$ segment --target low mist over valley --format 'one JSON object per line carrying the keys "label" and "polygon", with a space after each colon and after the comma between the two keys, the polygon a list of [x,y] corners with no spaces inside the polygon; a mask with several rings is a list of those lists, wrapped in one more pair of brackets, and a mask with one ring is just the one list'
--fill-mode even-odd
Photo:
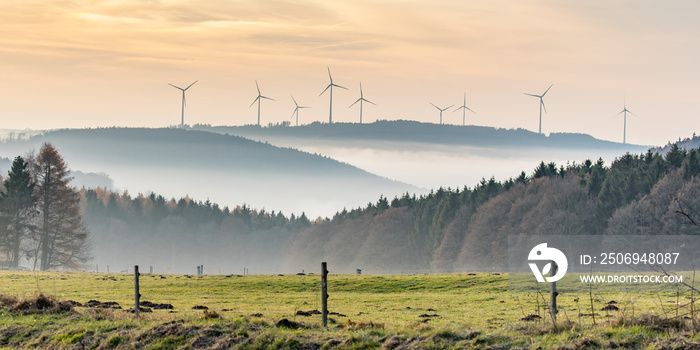
{"label": "low mist over valley", "polygon": [[313,153],[318,153],[353,165],[379,175],[425,188],[472,186],[483,178],[494,177],[499,180],[504,180],[524,169],[528,169],[543,160],[562,164],[577,162],[587,158],[594,159],[603,158],[607,163],[624,152],[641,153],[650,147],[598,140],[586,134],[553,133],[548,136],[522,129],[502,129],[469,125],[465,126],[443,125],[410,121],[379,121],[371,124],[343,123],[327,124],[315,123],[298,127],[275,126],[262,128],[255,126],[230,127],[222,126],[215,127],[198,125],[194,129],[233,134],[283,147],[291,147]]}
{"label": "low mist over valley", "polygon": [[328,219],[310,220],[304,216],[289,216],[247,207],[222,208],[213,203],[192,201],[186,198],[170,201],[156,195],[134,197],[105,191],[84,191],[84,213],[95,243],[95,262],[119,270],[128,269],[130,265],[153,266],[156,272],[194,273],[195,267],[204,264],[207,273],[241,273],[246,269],[251,273],[294,273],[317,270],[319,261],[327,261],[334,273],[352,273],[357,269],[374,274],[488,271],[504,271],[506,267],[506,247],[508,235],[691,234],[698,234],[700,218],[694,208],[700,207],[700,151],[673,148],[664,156],[649,152],[639,155],[625,154],[612,163],[585,161],[565,167],[543,162],[527,173],[523,172],[506,181],[484,180],[474,186],[454,190],[440,189],[421,196],[379,197],[364,207],[340,211]]}
{"label": "low mist over valley", "polygon": [[[381,122],[368,125],[313,125],[297,128],[283,127],[197,128],[206,130],[112,128],[50,131],[27,139],[8,140],[0,145],[0,155],[8,158],[37,149],[45,142],[53,143],[74,171],[71,185],[80,188],[82,213],[89,231],[92,259],[87,268],[117,271],[128,270],[132,265],[151,266],[160,273],[192,273],[195,266],[204,265],[208,273],[289,273],[316,270],[319,261],[328,261],[334,272],[354,272],[356,268],[371,273],[495,271],[505,269],[502,249],[509,234],[620,234],[651,230],[658,232],[695,232],[691,211],[685,216],[677,214],[679,201],[695,206],[696,175],[700,170],[697,150],[668,146],[661,155],[640,146],[617,144],[575,134],[552,134],[547,137],[522,130],[445,126],[407,122]],[[384,164],[399,176],[436,177],[435,183],[455,181],[456,186],[437,186],[427,189],[372,174],[364,170],[320,155],[277,147],[273,143],[330,150],[361,162]],[[633,220],[640,210],[632,208],[646,208],[665,218],[652,226]],[[260,142],[225,134],[230,131],[266,141]],[[565,163],[546,157],[551,154],[566,156]],[[425,161],[428,152],[440,159],[433,163]],[[9,159],[0,159],[0,170],[9,166]],[[498,179],[492,175],[498,171],[509,174]],[[573,154],[587,155],[578,159],[569,158]],[[471,182],[470,174],[483,174]],[[409,169],[410,162],[423,165]],[[543,157],[530,163],[529,157]]]}
{"label": "low mist over valley", "polygon": [[189,196],[201,200],[208,199],[219,204],[231,206],[247,204],[252,207],[300,214],[304,212],[311,217],[332,215],[336,210],[363,205],[381,195],[392,196],[404,193],[421,193],[425,191],[414,186],[374,175],[356,167],[321,156],[248,140],[240,137],[200,131],[173,129],[144,129],[106,128],[50,131],[27,140],[11,141],[0,144],[0,155],[9,158],[38,149],[43,142],[52,142],[64,156],[71,168],[85,172],[105,173],[113,180],[115,188],[133,193],[155,192],[168,198]]}

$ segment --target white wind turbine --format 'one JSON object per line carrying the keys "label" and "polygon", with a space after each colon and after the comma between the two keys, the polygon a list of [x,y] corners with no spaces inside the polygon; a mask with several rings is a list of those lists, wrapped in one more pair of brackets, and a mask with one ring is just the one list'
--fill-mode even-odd
{"label": "white wind turbine", "polygon": [[546,114],[546,108],[543,101],[543,98],[549,90],[553,85],[553,84],[541,95],[537,95],[525,93],[525,95],[536,97],[540,99],[540,107],[539,126],[539,132],[540,134],[542,133],[541,126],[542,111],[543,107]]}
{"label": "white wind turbine", "polygon": [[429,103],[440,111],[440,124],[442,124],[442,113],[446,110],[454,106],[455,105],[450,105],[450,106],[445,108],[441,108],[437,106],[431,102]]}
{"label": "white wind turbine", "polygon": [[257,100],[258,104],[258,112],[257,114],[258,118],[257,125],[260,126],[260,109],[261,101],[262,99],[266,99],[274,101],[274,99],[261,95],[261,94],[257,80],[256,81],[256,87],[258,92],[258,96],[256,98],[251,104],[249,108],[253,106]]}
{"label": "white wind turbine", "polygon": [[333,87],[336,87],[341,88],[346,90],[348,89],[344,87],[333,83],[333,82],[331,74],[329,67],[327,67],[330,81],[329,85],[327,86],[319,96],[321,96],[326,90],[330,89],[330,97],[329,118],[329,124],[332,124],[332,111],[333,91]]}
{"label": "white wind turbine", "polygon": [[300,106],[299,106],[293,95],[291,96],[296,106],[293,113],[292,112],[292,116],[293,118],[296,114],[296,126],[298,126],[298,110],[304,108],[310,108],[312,107]]}
{"label": "white wind turbine", "polygon": [[367,102],[371,104],[376,106],[376,104],[364,98],[363,95],[362,86],[360,82],[360,92],[361,94],[359,99],[349,106],[349,108],[359,102],[360,104],[360,124],[362,124],[362,116],[363,106],[363,102]]}
{"label": "white wind turbine", "polygon": [[466,114],[466,110],[468,110],[475,114],[476,114],[475,112],[468,107],[466,105],[466,91],[464,94],[464,101],[462,106],[460,106],[453,111],[454,112],[459,111],[457,110],[463,109],[463,126],[465,126]]}
{"label": "white wind turbine", "polygon": [[199,80],[197,80],[184,89],[169,83],[167,84],[178,89],[182,91],[182,105],[181,124],[181,128],[184,127],[184,111],[186,104],[185,91],[187,90],[198,81]]}
{"label": "white wind turbine", "polygon": [[623,110],[617,114],[615,115],[617,116],[624,113],[623,135],[623,144],[626,144],[626,127],[627,113],[634,115],[636,115],[630,111],[626,108],[626,99],[625,99],[623,107]]}

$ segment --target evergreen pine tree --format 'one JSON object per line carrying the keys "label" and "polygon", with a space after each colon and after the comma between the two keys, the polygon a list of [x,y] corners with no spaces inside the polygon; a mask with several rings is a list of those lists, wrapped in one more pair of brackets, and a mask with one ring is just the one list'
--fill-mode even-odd
{"label": "evergreen pine tree", "polygon": [[0,192],[0,219],[2,223],[0,235],[0,248],[6,252],[8,262],[10,267],[18,267],[20,258],[22,254],[21,249],[22,243],[35,229],[32,220],[36,213],[36,205],[37,199],[34,193],[35,184],[28,168],[28,163],[21,157],[19,156],[14,159],[11,169],[8,173],[8,177],[3,183],[6,192]]}

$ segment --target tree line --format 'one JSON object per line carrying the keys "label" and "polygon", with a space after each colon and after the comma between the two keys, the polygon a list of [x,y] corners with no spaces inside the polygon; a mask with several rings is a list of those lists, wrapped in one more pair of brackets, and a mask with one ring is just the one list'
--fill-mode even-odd
{"label": "tree line", "polygon": [[[43,268],[57,268],[58,257],[68,258],[67,248],[45,252],[43,247],[68,247],[67,242],[73,242],[79,253],[70,257],[73,264],[83,263],[88,254],[85,226],[90,228],[95,259],[99,264],[128,266],[139,260],[142,265],[165,266],[178,274],[194,265],[221,266],[229,272],[243,266],[254,272],[284,272],[316,269],[319,261],[327,261],[339,272],[351,272],[358,268],[368,271],[391,273],[404,271],[443,272],[478,270],[499,270],[505,268],[508,236],[538,234],[697,234],[700,225],[700,149],[685,150],[673,144],[664,156],[652,151],[641,154],[625,154],[607,165],[602,159],[562,165],[541,162],[529,174],[524,171],[508,180],[483,179],[473,187],[440,188],[420,197],[406,193],[391,199],[383,197],[362,207],[345,209],[328,218],[308,219],[304,213],[297,215],[251,208],[245,204],[231,208],[189,198],[168,199],[156,194],[131,196],[128,192],[118,193],[100,188],[52,192],[72,199],[62,204],[83,216],[83,221],[64,221],[62,231],[43,228],[60,227],[50,221],[71,216],[44,204],[42,197],[46,179],[66,179],[66,174],[42,172],[41,155],[27,160],[15,159],[0,200],[4,230],[0,254],[10,261],[23,256]],[[41,238],[45,232],[74,232],[73,239],[54,240],[45,245]],[[67,186],[67,181],[56,181],[52,184]],[[24,202],[8,198],[26,198]]]}
{"label": "tree line", "polygon": [[0,266],[6,268],[18,268],[23,258],[32,264],[34,269],[47,270],[63,268],[68,269],[77,269],[90,259],[88,231],[82,220],[79,192],[70,186],[69,170],[63,158],[51,144],[45,142],[37,155],[31,154],[25,158],[18,156],[14,158],[11,168],[0,189]]}
{"label": "tree line", "polygon": [[502,270],[506,268],[508,237],[514,235],[575,235],[620,234],[698,234],[700,219],[700,197],[692,194],[700,194],[700,149],[686,151],[674,144],[664,156],[650,150],[643,154],[624,154],[608,165],[601,159],[563,165],[541,162],[529,175],[524,172],[507,180],[483,179],[476,186],[459,189],[442,188],[420,197],[406,195],[389,200],[383,198],[364,207],[338,212],[333,218],[300,233],[291,246],[287,263],[308,265],[320,260],[328,261],[352,271],[354,267],[397,273],[402,271],[443,272],[479,270]]}

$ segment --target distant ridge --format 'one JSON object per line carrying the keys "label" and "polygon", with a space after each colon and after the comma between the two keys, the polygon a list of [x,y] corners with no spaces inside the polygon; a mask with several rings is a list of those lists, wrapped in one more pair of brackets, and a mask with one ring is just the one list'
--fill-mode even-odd
{"label": "distant ridge", "polygon": [[39,149],[43,142],[51,142],[56,146],[72,169],[108,174],[114,181],[114,187],[134,193],[157,192],[169,197],[182,197],[187,195],[198,200],[210,199],[223,205],[235,206],[245,204],[257,208],[298,213],[305,211],[309,216],[330,215],[340,208],[361,206],[381,195],[391,197],[407,192],[414,193],[424,191],[417,187],[376,175],[348,164],[323,156],[290,148],[284,148],[235,136],[203,131],[168,128],[155,129],[139,128],[100,128],[96,129],[70,129],[51,131],[23,140],[0,143],[0,156],[9,158]]}
{"label": "distant ridge", "polygon": [[325,140],[354,139],[408,142],[478,146],[482,147],[501,146],[571,148],[603,148],[626,149],[637,147],[648,150],[649,146],[637,146],[601,140],[595,138],[587,134],[573,133],[552,133],[548,136],[523,129],[508,129],[469,125],[465,126],[424,123],[413,121],[398,120],[400,121],[379,121],[369,124],[347,123],[340,123],[328,124],[315,122],[311,124],[296,127],[280,126],[265,127],[251,126],[213,126],[197,125],[192,128],[202,130],[233,134],[246,137],[261,136]]}

